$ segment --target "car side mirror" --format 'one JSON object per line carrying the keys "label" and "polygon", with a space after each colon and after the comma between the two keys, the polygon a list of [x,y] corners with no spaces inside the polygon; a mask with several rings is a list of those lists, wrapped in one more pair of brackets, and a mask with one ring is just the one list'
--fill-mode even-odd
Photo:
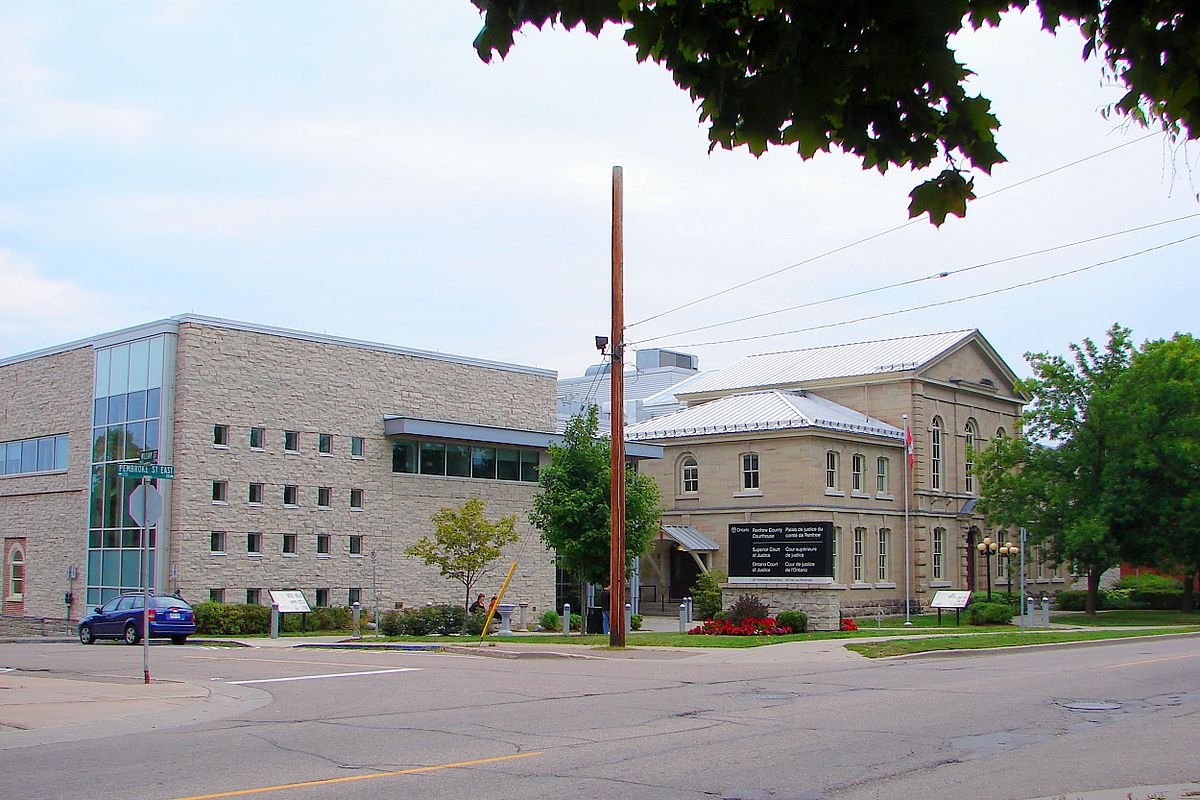
{"label": "car side mirror", "polygon": [[101,613],[101,609],[100,607],[96,607],[93,609],[93,613]]}

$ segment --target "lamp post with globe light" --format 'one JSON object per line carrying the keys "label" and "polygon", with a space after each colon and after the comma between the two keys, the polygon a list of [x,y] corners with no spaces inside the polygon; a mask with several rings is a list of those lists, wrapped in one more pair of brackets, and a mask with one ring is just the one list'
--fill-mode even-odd
{"label": "lamp post with globe light", "polygon": [[1004,557],[1006,562],[1007,584],[1007,594],[1011,599],[1012,590],[1011,557],[1020,553],[1020,548],[1009,540],[998,549],[999,555]]}
{"label": "lamp post with globe light", "polygon": [[982,554],[985,560],[987,581],[986,584],[988,601],[990,602],[992,598],[991,561],[991,556],[999,551],[999,544],[995,542],[989,537],[985,537],[977,546],[977,550]]}

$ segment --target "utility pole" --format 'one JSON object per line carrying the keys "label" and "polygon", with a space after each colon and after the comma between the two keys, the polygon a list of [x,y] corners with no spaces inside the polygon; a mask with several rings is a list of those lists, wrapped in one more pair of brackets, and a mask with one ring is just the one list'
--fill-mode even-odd
{"label": "utility pole", "polygon": [[625,476],[623,364],[624,341],[623,264],[623,210],[622,167],[614,166],[612,174],[612,314],[610,382],[611,388],[611,425],[610,429],[611,455],[610,511],[611,525],[611,539],[609,597],[609,625],[610,647],[625,647]]}

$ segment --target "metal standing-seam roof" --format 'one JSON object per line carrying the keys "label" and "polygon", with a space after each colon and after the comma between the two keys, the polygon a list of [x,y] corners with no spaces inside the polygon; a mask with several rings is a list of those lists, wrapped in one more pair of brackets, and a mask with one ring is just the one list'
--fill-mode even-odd
{"label": "metal standing-seam roof", "polygon": [[911,370],[921,367],[967,338],[977,334],[976,330],[953,331],[883,340],[836,345],[748,356],[726,368],[702,375],[678,394],[689,395],[738,389],[753,389],[777,386],[795,386],[802,383],[836,378],[861,376]]}
{"label": "metal standing-seam roof", "polygon": [[689,551],[720,551],[719,543],[704,534],[694,527],[686,525],[662,525],[661,529],[663,534]]}
{"label": "metal standing-seam roof", "polygon": [[625,431],[627,440],[655,440],[727,433],[816,428],[874,436],[900,441],[904,438],[903,431],[889,424],[818,396],[799,391],[769,390],[731,395],[629,426]]}

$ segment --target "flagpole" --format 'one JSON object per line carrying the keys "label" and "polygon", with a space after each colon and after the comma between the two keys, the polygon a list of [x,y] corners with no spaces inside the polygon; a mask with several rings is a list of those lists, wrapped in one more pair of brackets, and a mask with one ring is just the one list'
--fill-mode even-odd
{"label": "flagpole", "polygon": [[913,459],[912,443],[911,434],[908,423],[908,414],[902,415],[904,425],[905,439],[904,472],[903,488],[904,500],[904,535],[905,557],[905,627],[913,624],[911,620],[910,559],[910,514],[909,491],[909,473]]}

